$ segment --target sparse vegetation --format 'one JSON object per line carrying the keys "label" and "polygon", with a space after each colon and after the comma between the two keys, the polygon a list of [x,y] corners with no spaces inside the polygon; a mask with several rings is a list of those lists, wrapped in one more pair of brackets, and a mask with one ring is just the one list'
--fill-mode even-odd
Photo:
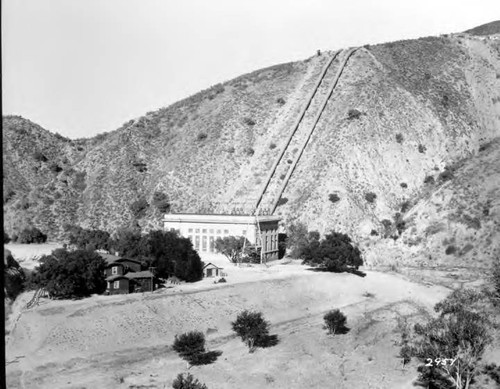
{"label": "sparse vegetation", "polygon": [[284,98],[281,97],[277,99],[276,102],[281,106],[282,106],[286,103]]}
{"label": "sparse vegetation", "polygon": [[251,147],[248,147],[244,148],[244,153],[248,156],[253,156],[255,152],[255,150]]}
{"label": "sparse vegetation", "polygon": [[324,329],[327,329],[329,334],[333,335],[338,334],[345,334],[348,330],[347,326],[346,328],[346,324],[347,318],[340,310],[336,309],[332,310],[325,314],[323,318],[325,323]]}
{"label": "sparse vegetation", "polygon": [[455,246],[454,245],[450,245],[446,248],[445,253],[446,255],[450,255],[455,253],[457,250]]}
{"label": "sparse vegetation", "polygon": [[448,167],[445,167],[445,170],[439,174],[438,178],[440,182],[445,182],[450,180],[453,179],[454,175],[452,170]]}
{"label": "sparse vegetation", "polygon": [[168,196],[164,193],[162,192],[156,191],[153,196],[153,198],[152,202],[153,206],[157,208],[159,212],[164,213],[168,212],[171,206]]}
{"label": "sparse vegetation", "polygon": [[424,145],[420,144],[419,143],[418,148],[419,153],[425,153],[426,151],[426,147]]}
{"label": "sparse vegetation", "polygon": [[401,185],[400,186],[405,189],[408,187],[407,183],[403,182],[399,184]]}
{"label": "sparse vegetation", "polygon": [[399,134],[396,134],[396,139],[397,143],[402,144],[404,139],[403,140],[403,135],[401,133],[397,133]]}
{"label": "sparse vegetation", "polygon": [[278,201],[277,206],[283,205],[287,203],[288,202],[288,198],[284,197],[281,197]]}
{"label": "sparse vegetation", "polygon": [[268,146],[270,147],[268,148],[272,150],[276,148],[278,146],[273,142]]}
{"label": "sparse vegetation", "polygon": [[426,176],[424,180],[424,184],[428,184],[430,185],[434,184],[435,181],[433,176],[429,175],[427,176]]}

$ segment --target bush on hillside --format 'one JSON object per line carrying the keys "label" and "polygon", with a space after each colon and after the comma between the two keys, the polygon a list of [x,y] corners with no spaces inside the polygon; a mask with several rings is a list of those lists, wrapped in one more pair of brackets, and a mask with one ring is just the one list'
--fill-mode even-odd
{"label": "bush on hillside", "polygon": [[270,142],[269,149],[271,150],[275,149],[277,146],[273,141],[271,144]]}
{"label": "bush on hillside", "polygon": [[[419,383],[427,387],[445,388],[466,387],[472,382],[481,369],[481,358],[486,348],[492,341],[490,330],[492,325],[485,304],[484,295],[469,289],[463,289],[455,291],[442,301],[435,305],[434,310],[440,315],[425,324],[416,324],[414,328],[415,337],[411,345],[412,354],[422,362],[418,369],[419,375]],[[452,365],[448,364],[445,368],[433,362],[429,367],[427,363],[429,359],[444,358],[458,358]]]}
{"label": "bush on hillside", "polygon": [[222,353],[218,351],[207,352],[205,349],[205,336],[202,332],[196,331],[192,331],[178,336],[176,334],[173,346],[174,351],[178,353],[180,357],[187,361],[191,365],[203,365],[213,363]]}
{"label": "bush on hillside", "polygon": [[152,204],[157,208],[159,212],[164,213],[168,212],[170,209],[171,205],[169,201],[168,197],[165,193],[156,191],[158,192],[154,192]]}
{"label": "bush on hillside", "polygon": [[249,117],[245,117],[243,120],[244,124],[248,125],[249,126],[254,126],[256,123],[253,119]]}
{"label": "bush on hillside", "polygon": [[328,271],[335,272],[339,272],[357,270],[363,263],[360,250],[352,244],[350,237],[344,234],[333,231],[329,234],[325,235],[324,239],[320,241],[318,232],[310,238],[310,243],[305,249],[304,256],[304,264],[309,264],[318,266]]}
{"label": "bush on hillside", "polygon": [[56,249],[49,255],[42,256],[40,260],[40,264],[35,270],[31,277],[31,284],[36,287],[41,288],[45,288],[50,295],[57,298],[79,298],[89,296],[95,293],[102,293],[106,288],[106,284],[104,274],[106,263],[98,254],[92,251],[82,250],[68,251],[65,249]]}
{"label": "bush on hillside", "polygon": [[425,153],[426,151],[426,147],[424,145],[420,144],[419,143],[418,148],[419,153]]}
{"label": "bush on hillside", "polygon": [[454,176],[453,171],[447,167],[446,167],[444,171],[440,173],[438,177],[439,181],[444,182],[451,180]]}
{"label": "bush on hillside", "polygon": [[325,314],[323,318],[325,323],[324,329],[327,329],[329,334],[335,335],[336,334],[344,334],[348,332],[348,328],[346,326],[346,322],[347,318],[340,310],[336,309],[332,310]]}
{"label": "bush on hillside", "polygon": [[284,99],[280,97],[281,98],[279,98],[275,101],[281,106],[283,106],[285,104],[285,100]]}
{"label": "bush on hillside", "polygon": [[146,211],[149,206],[149,204],[145,198],[140,198],[132,203],[130,206],[130,209],[134,218],[140,219],[141,218],[145,216]]}
{"label": "bush on hillside", "polygon": [[183,374],[178,374],[172,385],[173,389],[208,389],[206,385],[200,382],[196,379],[189,373],[188,372],[185,378]]}
{"label": "bush on hillside", "polygon": [[408,187],[407,183],[403,182],[399,184],[401,185],[400,186],[405,189]]}
{"label": "bush on hillside", "polygon": [[202,132],[197,135],[197,140],[200,141],[206,140],[205,139],[209,136],[206,133]]}
{"label": "bush on hillside", "polygon": [[403,135],[401,133],[397,133],[399,134],[396,134],[396,139],[397,143],[402,144],[404,139],[403,140]]}
{"label": "bush on hillside", "polygon": [[38,162],[47,162],[48,160],[46,156],[40,151],[35,151],[33,155],[33,158]]}
{"label": "bush on hillside", "polygon": [[19,243],[29,244],[34,243],[45,243],[47,240],[47,235],[46,235],[36,227],[30,227],[32,228],[27,227],[29,228],[25,228],[19,233],[17,241]]}
{"label": "bush on hillside", "polygon": [[370,203],[373,203],[377,197],[375,193],[371,192],[366,192],[364,198],[365,196],[366,201]]}
{"label": "bush on hillside", "polygon": [[255,150],[251,147],[247,147],[244,149],[244,153],[248,156],[253,156],[255,152]]}
{"label": "bush on hillside", "polygon": [[288,198],[284,197],[280,197],[280,199],[278,201],[277,206],[283,205],[287,203],[288,202]]}
{"label": "bush on hillside", "polygon": [[362,114],[363,113],[356,109],[349,109],[347,119],[348,117],[348,120],[358,119],[360,118]]}
{"label": "bush on hillside", "polygon": [[340,197],[335,193],[331,193],[333,194],[329,194],[329,201],[333,203],[335,203],[339,201],[340,201]]}
{"label": "bush on hillside", "polygon": [[286,246],[289,251],[289,255],[294,258],[302,258],[306,248],[309,244],[308,235],[308,230],[306,225],[302,223],[291,223],[287,228]]}
{"label": "bush on hillside", "polygon": [[6,244],[10,242],[11,240],[11,239],[8,234],[4,231],[4,244]]}
{"label": "bush on hillside", "polygon": [[424,184],[434,184],[435,180],[434,181],[434,177],[429,175],[430,176],[426,176],[424,180]]}
{"label": "bush on hillside", "polygon": [[231,323],[233,331],[237,334],[248,347],[250,353],[254,352],[256,347],[269,347],[277,344],[277,335],[269,335],[269,323],[263,318],[263,314],[260,312],[245,310],[238,315],[236,320]]}

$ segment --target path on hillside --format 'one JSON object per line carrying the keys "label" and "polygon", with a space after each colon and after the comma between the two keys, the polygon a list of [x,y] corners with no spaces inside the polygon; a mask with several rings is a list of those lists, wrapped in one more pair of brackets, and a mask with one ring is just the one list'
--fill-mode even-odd
{"label": "path on hillside", "polygon": [[[341,52],[335,53],[325,67],[321,75],[319,80],[292,128],[284,145],[270,170],[257,199],[255,206],[255,214],[273,214],[294,170],[300,159],[340,78],[349,59],[358,48],[352,48],[343,52],[340,62],[336,60],[340,57]],[[333,66],[334,62],[338,65]]]}

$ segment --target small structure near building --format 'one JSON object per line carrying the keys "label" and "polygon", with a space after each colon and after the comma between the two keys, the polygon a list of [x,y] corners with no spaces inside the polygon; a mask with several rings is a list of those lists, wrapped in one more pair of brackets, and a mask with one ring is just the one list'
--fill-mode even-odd
{"label": "small structure near building", "polygon": [[207,263],[203,268],[203,274],[205,278],[210,277],[220,277],[223,275],[222,272],[223,268],[217,266],[211,263]]}
{"label": "small structure near building", "polygon": [[251,245],[262,248],[262,259],[267,260],[278,259],[278,223],[282,219],[278,216],[267,215],[263,216],[208,214],[209,215],[197,214],[185,214],[165,214],[163,221],[165,230],[175,230],[179,232],[181,236],[189,238],[201,258],[208,258],[216,254],[215,249],[215,239],[230,236],[242,236],[247,238]]}
{"label": "small structure near building", "polygon": [[151,270],[142,270],[142,266],[140,262],[134,260],[107,254],[99,254],[104,258],[107,263],[105,271],[107,285],[106,294],[124,294],[138,292],[154,291],[156,278]]}

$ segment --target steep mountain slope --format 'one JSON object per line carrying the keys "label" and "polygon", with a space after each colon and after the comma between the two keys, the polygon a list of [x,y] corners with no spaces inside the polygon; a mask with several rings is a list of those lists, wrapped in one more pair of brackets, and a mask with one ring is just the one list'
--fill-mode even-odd
{"label": "steep mountain slope", "polygon": [[[129,224],[136,216],[143,228],[160,227],[161,213],[154,204],[154,193],[167,194],[174,211],[225,212],[242,207],[249,211],[290,130],[332,52],[303,61],[263,69],[216,86],[175,104],[126,123],[120,129],[96,139],[74,141],[62,140],[32,124],[28,126],[34,134],[16,130],[27,126],[22,118],[4,117],[4,180],[13,191],[4,202],[7,232],[13,232],[23,224],[34,223],[55,237],[62,235],[64,222],[111,230]],[[412,225],[408,219],[418,207],[430,207],[424,197],[442,189],[424,183],[428,176],[437,176],[470,159],[472,166],[480,148],[500,136],[500,40],[498,35],[476,37],[465,33],[363,47],[358,50],[351,57],[290,180],[277,213],[284,217],[284,225],[299,219],[322,233],[333,228],[350,234],[359,242],[381,240],[394,223]],[[476,173],[491,177],[493,186],[498,185],[492,164],[483,164]],[[34,149],[51,156],[46,162],[33,159]],[[53,173],[48,164],[54,160],[63,170]],[[411,238],[407,229],[397,244]],[[479,210],[479,198],[472,198],[469,202]],[[466,182],[458,181],[455,190],[460,192]],[[431,250],[433,246],[421,243],[420,250]],[[329,200],[331,193],[340,198],[335,203]],[[415,234],[422,233],[417,222]]]}

